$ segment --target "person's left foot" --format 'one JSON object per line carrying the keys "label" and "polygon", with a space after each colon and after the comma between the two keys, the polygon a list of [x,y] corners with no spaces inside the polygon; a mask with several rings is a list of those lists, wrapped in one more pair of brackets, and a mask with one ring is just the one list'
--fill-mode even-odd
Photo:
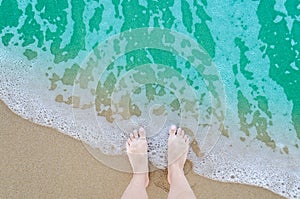
{"label": "person's left foot", "polygon": [[139,131],[135,130],[130,135],[126,143],[127,154],[134,173],[134,178],[144,178],[145,182],[145,186],[147,186],[149,182],[148,171],[148,166],[147,147],[147,143],[145,130],[141,127]]}
{"label": "person's left foot", "polygon": [[172,181],[172,177],[171,179],[172,174],[177,173],[181,173],[184,175],[183,169],[186,161],[189,147],[189,140],[187,136],[181,128],[177,128],[174,124],[170,128],[169,132],[168,145],[168,181],[171,185]]}

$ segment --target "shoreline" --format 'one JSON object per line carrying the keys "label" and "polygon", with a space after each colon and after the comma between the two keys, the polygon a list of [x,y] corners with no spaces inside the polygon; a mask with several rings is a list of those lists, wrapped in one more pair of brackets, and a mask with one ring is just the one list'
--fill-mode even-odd
{"label": "shoreline", "polygon": [[[1,175],[0,196],[4,198],[82,198],[120,198],[131,178],[131,174],[117,171],[107,167],[90,155],[84,146],[80,141],[59,132],[54,129],[36,124],[22,118],[14,113],[0,100],[1,151]],[[283,199],[284,197],[278,195],[266,189],[250,185],[246,185],[237,183],[226,183],[213,180],[206,178],[194,173],[191,169],[192,165],[188,162],[185,166],[185,172],[188,180],[197,198],[243,198],[247,199],[262,198]],[[157,170],[150,173],[150,181],[147,191],[150,198],[166,198],[169,187],[166,178],[167,170]]]}

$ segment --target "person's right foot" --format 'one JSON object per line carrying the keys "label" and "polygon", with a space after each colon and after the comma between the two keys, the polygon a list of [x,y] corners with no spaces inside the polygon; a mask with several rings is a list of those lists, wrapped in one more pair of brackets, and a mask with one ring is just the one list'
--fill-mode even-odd
{"label": "person's right foot", "polygon": [[146,183],[144,183],[146,188],[149,182],[148,173],[148,166],[147,149],[147,145],[146,134],[144,128],[141,127],[139,130],[140,131],[134,130],[134,132],[130,134],[130,139],[129,137],[126,143],[127,154],[134,173],[133,178],[140,181],[141,180]]}
{"label": "person's right foot", "polygon": [[172,125],[170,128],[169,132],[168,145],[168,182],[171,184],[172,179],[172,175],[176,172],[182,172],[183,174],[183,168],[187,157],[189,145],[188,137],[187,136],[181,128],[176,129],[176,125]]}

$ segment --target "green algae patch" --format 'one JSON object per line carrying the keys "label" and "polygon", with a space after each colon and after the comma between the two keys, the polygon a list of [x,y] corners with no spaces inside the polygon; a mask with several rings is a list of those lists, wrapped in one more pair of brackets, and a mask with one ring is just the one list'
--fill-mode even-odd
{"label": "green algae patch", "polygon": [[135,94],[140,94],[142,90],[141,87],[139,87],[132,92]]}
{"label": "green algae patch", "polygon": [[94,30],[99,31],[100,29],[100,24],[102,21],[102,17],[104,9],[104,7],[102,3],[99,8],[98,6],[95,10],[94,14],[90,20],[89,21],[89,29],[92,33]]}
{"label": "green algae patch", "polygon": [[0,33],[2,33],[3,29],[6,27],[17,27],[19,23],[19,18],[21,17],[22,13],[22,12],[18,7],[18,1],[16,0],[3,0],[1,1],[0,10]]}
{"label": "green algae patch", "polygon": [[[68,23],[67,18],[67,13],[66,11],[68,7],[68,1],[66,0],[54,1],[43,0],[39,0],[36,5],[35,7],[36,9],[39,13],[41,18],[45,20],[50,24],[56,26],[56,30],[52,30],[48,28],[45,32],[45,37],[46,41],[52,41],[50,48],[51,52],[54,56],[55,58],[60,53],[59,50],[56,51],[56,49],[59,49],[63,39],[61,38],[65,31]],[[58,64],[58,61],[53,62]]]}
{"label": "green algae patch", "polygon": [[[269,110],[267,97],[262,95],[258,95],[253,98],[251,98],[257,102],[257,106],[250,103],[246,96],[245,97],[241,90],[238,91],[238,116],[240,120],[240,128],[247,136],[251,135],[249,129],[254,127],[256,131],[256,138],[262,142],[267,146],[275,150],[276,146],[275,141],[271,139],[267,131],[268,125],[272,125],[272,121],[267,120],[272,118],[272,114]],[[253,77],[253,73],[245,69],[250,62],[246,54],[250,49],[246,46],[244,41],[240,38],[236,37],[234,41],[235,45],[239,48],[240,54],[239,60],[239,64],[234,64],[232,68],[233,72],[235,76],[235,80],[234,85],[235,83],[236,88],[240,87],[240,83],[237,79],[237,74],[240,72],[246,79],[250,81],[254,79]],[[251,95],[258,94],[258,86],[253,83],[249,83],[250,88],[252,88]],[[264,112],[267,116],[267,118],[260,115]]]}
{"label": "green algae patch", "polygon": [[[187,39],[183,39],[181,43],[181,48],[184,48],[192,46],[191,45],[190,41],[186,40]],[[189,63],[188,61],[187,63]]]}
{"label": "green algae patch", "polygon": [[80,67],[78,64],[74,64],[70,67],[72,68],[66,68],[62,78],[61,80],[63,84],[68,85],[73,85],[76,77],[79,71]]}
{"label": "green algae patch", "polygon": [[141,116],[142,111],[141,111],[137,105],[130,103],[129,107],[129,111],[130,115],[134,115],[138,117]]}
{"label": "green algae patch", "polygon": [[170,8],[174,5],[174,0],[170,0],[160,1],[151,0],[149,1],[148,2],[148,9],[150,13],[162,15],[162,16],[157,17],[159,16],[154,17],[154,27],[160,27],[162,26],[169,29],[174,25],[175,17],[172,13]]}
{"label": "green algae patch", "polygon": [[64,102],[63,96],[60,94],[56,96],[55,101],[60,103],[63,102]]}
{"label": "green algae patch", "polygon": [[117,80],[114,74],[113,73],[109,73],[109,74],[103,85],[106,90],[106,92],[111,93],[112,93],[115,85],[117,81]]}
{"label": "green algae patch", "polygon": [[55,90],[57,87],[57,82],[60,81],[60,77],[55,73],[53,73],[51,78],[49,78],[49,79],[51,83],[50,91],[51,90]]}
{"label": "green algae patch", "polygon": [[184,25],[189,33],[192,33],[193,18],[192,15],[189,3],[185,0],[181,0],[181,4],[182,20]]}
{"label": "green algae patch", "polygon": [[292,121],[294,126],[297,133],[297,136],[300,140],[300,102],[299,102],[300,100],[298,100],[298,103],[294,103],[294,105],[292,111]]}
{"label": "green algae patch", "polygon": [[285,7],[288,12],[289,16],[290,16],[295,19],[296,18],[299,16],[300,16],[299,1],[297,0],[286,0],[285,3]]}
{"label": "green algae patch", "polygon": [[[253,83],[250,83],[249,86],[253,89],[252,93],[253,95],[253,91],[257,92],[259,88],[258,87],[258,86]],[[265,98],[266,97],[262,96],[263,97]],[[266,100],[267,100],[268,99],[266,99]]]}
{"label": "green algae patch", "polygon": [[33,10],[33,8],[31,4],[28,4],[25,10],[26,19],[25,20],[23,25],[19,30],[18,28],[18,32],[21,36],[20,37],[21,40],[23,40],[22,45],[23,47],[34,43],[37,42],[37,47],[41,48],[43,46],[44,38],[43,32],[41,30],[41,26],[35,19],[35,14]]}
{"label": "green algae patch", "polygon": [[149,102],[154,100],[155,95],[156,93],[156,89],[154,85],[150,84],[146,84],[146,96]]}
{"label": "green algae patch", "polygon": [[149,24],[150,17],[149,10],[145,7],[139,4],[140,3],[136,0],[131,0],[133,1],[122,1],[121,6],[122,6],[122,10],[124,17],[124,22],[121,28],[121,32],[131,29],[141,28],[143,27],[147,27]]}
{"label": "green algae patch", "polygon": [[233,65],[232,66],[232,70],[234,74],[235,77],[234,84],[236,87],[237,88],[241,87],[240,86],[240,84],[236,77],[238,73],[238,66],[239,65],[235,64]]}
{"label": "green algae patch", "polygon": [[202,6],[196,2],[195,0],[193,4],[195,8],[196,6],[196,15],[201,21],[201,23],[195,23],[194,28],[195,28],[194,32],[194,36],[198,43],[207,51],[209,55],[213,58],[215,57],[215,48],[216,44],[213,39],[212,35],[209,28],[207,24],[207,21],[211,21],[211,17],[207,14]]}
{"label": "green algae patch", "polygon": [[[275,141],[271,139],[267,131],[268,123],[267,119],[261,116],[261,114],[259,110],[254,111],[252,115],[251,105],[248,100],[243,94],[241,91],[238,91],[238,116],[240,120],[240,128],[248,137],[250,134],[249,130],[252,126],[253,127],[255,128],[257,133],[256,138],[264,143],[269,147],[273,149],[277,148],[276,147]],[[263,105],[259,105],[264,109],[267,110],[265,106],[264,108]],[[249,118],[247,122],[247,117],[251,117],[251,121]]]}
{"label": "green algae patch", "polygon": [[225,127],[223,123],[220,128],[221,134],[222,135],[228,138],[229,138],[229,133],[228,128]]}
{"label": "green algae patch", "polygon": [[248,136],[250,135],[249,130],[248,131],[249,126],[247,122],[247,115],[252,113],[251,108],[251,106],[249,102],[246,97],[245,97],[241,91],[238,91],[238,116],[240,120],[240,125],[241,125],[240,129]]}
{"label": "green algae patch", "polygon": [[201,60],[204,65],[208,65],[210,64],[210,60],[208,56],[203,52],[198,51],[200,50],[193,49],[192,51],[192,55],[194,56],[200,60]]}
{"label": "green algae patch", "polygon": [[260,116],[260,112],[258,110],[254,112],[253,119],[251,125],[252,126],[254,126],[256,128],[257,134],[256,138],[261,141],[265,143],[265,144],[273,149],[277,148],[276,147],[275,141],[271,139],[267,132],[267,122],[266,118]]}
{"label": "green algae patch", "polygon": [[115,18],[121,18],[119,11],[119,7],[118,9],[120,2],[120,0],[112,0],[112,4],[114,5],[115,13]]}
{"label": "green algae patch", "polygon": [[258,106],[265,114],[266,112],[266,115],[270,118],[272,117],[271,113],[268,108],[268,101],[266,97],[264,96],[258,96],[254,99],[257,100],[258,104]]}
{"label": "green algae patch", "polygon": [[80,72],[79,80],[80,88],[84,88],[83,89],[87,88],[87,86],[89,82],[94,80],[93,73],[94,66],[93,64],[89,64],[85,69],[81,69]]}
{"label": "green algae patch", "polygon": [[287,154],[289,154],[289,150],[287,146],[285,146],[284,148],[283,146],[283,151]]}
{"label": "green algae patch", "polygon": [[63,33],[67,24],[67,18],[66,20],[67,14],[66,10],[68,7],[68,1],[66,0],[55,1],[43,0],[38,0],[36,5],[35,7],[38,12],[40,12],[40,15],[42,19],[46,19],[49,23],[57,25],[56,33],[58,33],[57,37],[58,36],[62,33]]}
{"label": "green algae patch", "polygon": [[152,113],[156,115],[156,116],[165,115],[166,114],[166,110],[164,106],[160,106],[155,108],[152,110]]}
{"label": "green algae patch", "polygon": [[2,36],[2,42],[4,46],[8,46],[11,39],[13,38],[14,34],[10,33],[6,33],[6,34]]}
{"label": "green algae patch", "polygon": [[[107,78],[102,85],[101,82],[98,83],[96,91],[96,98],[95,103],[96,111],[98,112],[98,116],[102,116],[105,117],[108,122],[113,122],[114,120],[112,116],[113,113],[111,109],[111,100],[110,98],[114,88],[114,84],[116,83],[116,79],[113,73],[110,73]],[[101,108],[104,107],[106,108]]]}
{"label": "green algae patch", "polygon": [[80,98],[75,96],[71,96],[66,99],[68,100],[64,100],[64,99],[63,95],[59,94],[58,94],[55,99],[56,102],[60,103],[64,103],[68,105],[73,105],[73,108],[79,108],[79,104]]}
{"label": "green algae patch", "polygon": [[170,105],[172,109],[172,111],[178,111],[180,108],[180,104],[178,99],[176,99],[172,101]]}
{"label": "green algae patch", "polygon": [[26,56],[28,60],[31,60],[37,57],[38,54],[36,54],[38,53],[30,49],[26,49],[24,53],[22,54]]}
{"label": "green algae patch", "polygon": [[[53,40],[53,41],[50,48],[51,53],[54,55],[54,63],[59,63],[64,61],[68,61],[70,59],[74,59],[78,54],[80,50],[85,50],[85,45],[86,27],[84,21],[83,15],[85,6],[85,4],[83,0],[73,0],[75,1],[71,1],[71,13],[72,13],[71,17],[74,22],[73,27],[73,33],[71,36],[70,41],[66,46],[62,48],[61,45],[62,39],[60,38],[65,30],[65,28],[61,26],[60,25],[61,31],[59,28],[58,31],[53,33],[48,30],[47,35],[47,40]],[[59,10],[61,11],[64,18],[65,14],[63,10]],[[67,21],[63,21],[63,23],[67,24]],[[66,1],[62,4],[65,6]]]}
{"label": "green algae patch", "polygon": [[249,62],[251,61],[247,58],[246,53],[249,49],[245,44],[245,42],[241,40],[241,39],[237,37],[234,41],[236,45],[240,50],[240,70],[242,74],[243,74],[246,79],[251,80],[253,79],[253,73],[247,70],[246,69],[247,64],[251,63]]}
{"label": "green algae patch", "polygon": [[142,74],[133,74],[133,78],[135,81],[136,82],[142,84],[143,84],[144,80],[147,79],[155,79],[155,71],[150,67],[146,67],[148,68],[144,69]]}
{"label": "green algae patch", "polygon": [[172,14],[171,10],[169,8],[165,8],[167,9],[163,12],[162,21],[163,19],[163,26],[170,29],[173,26],[175,18]]}
{"label": "green algae patch", "polygon": [[[114,116],[114,112],[112,111],[111,96],[114,90],[115,86],[117,82],[116,75],[115,77],[114,73],[110,72],[103,83],[99,82],[98,83],[96,91],[96,95],[95,106],[99,116],[105,117],[106,121],[110,122],[111,123],[115,120]],[[141,116],[141,111],[137,105],[132,103],[132,101],[127,99],[131,99],[129,95],[124,95],[126,96],[122,96],[119,105],[121,107],[126,107],[120,112],[119,112],[123,119],[128,119],[133,115],[137,116]],[[141,92],[139,87],[133,92]],[[126,106],[129,105],[129,107]]]}
{"label": "green algae patch", "polygon": [[138,49],[140,50],[137,50],[130,52],[126,54],[126,59],[127,63],[125,67],[125,70],[128,71],[139,65],[148,64],[146,63],[151,63],[150,59],[147,56],[148,53],[143,49]]}
{"label": "green algae patch", "polygon": [[120,47],[119,44],[119,40],[114,40],[114,51],[119,54],[121,53]]}
{"label": "green algae patch", "polygon": [[[180,73],[181,73],[181,69],[178,67],[177,66],[176,57],[173,53],[156,49],[149,49],[150,54],[154,57],[153,58],[154,63],[163,65],[168,66],[169,66],[176,71]],[[162,76],[158,75],[162,78],[171,78],[175,73],[172,71],[168,73],[160,73],[161,75]]]}
{"label": "green algae patch", "polygon": [[106,30],[106,35],[107,35],[113,31],[113,26],[110,26],[109,29]]}

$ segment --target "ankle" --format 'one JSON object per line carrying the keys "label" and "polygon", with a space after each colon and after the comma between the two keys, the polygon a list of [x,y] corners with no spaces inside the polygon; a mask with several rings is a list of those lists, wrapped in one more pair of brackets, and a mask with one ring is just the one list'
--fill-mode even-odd
{"label": "ankle", "polygon": [[137,184],[145,184],[145,188],[148,184],[148,179],[149,181],[148,173],[134,173],[132,178],[132,182],[136,183]]}
{"label": "ankle", "polygon": [[175,181],[179,179],[180,177],[181,179],[183,175],[184,177],[184,173],[183,169],[182,169],[177,165],[169,165],[168,168],[168,180],[169,184],[170,184]]}
{"label": "ankle", "polygon": [[173,172],[174,171],[178,173],[182,173],[181,172],[183,173],[183,168],[182,168],[177,164],[172,164],[168,166],[168,172]]}
{"label": "ankle", "polygon": [[148,177],[148,172],[144,172],[146,173],[133,173],[133,177],[138,178],[143,178]]}

